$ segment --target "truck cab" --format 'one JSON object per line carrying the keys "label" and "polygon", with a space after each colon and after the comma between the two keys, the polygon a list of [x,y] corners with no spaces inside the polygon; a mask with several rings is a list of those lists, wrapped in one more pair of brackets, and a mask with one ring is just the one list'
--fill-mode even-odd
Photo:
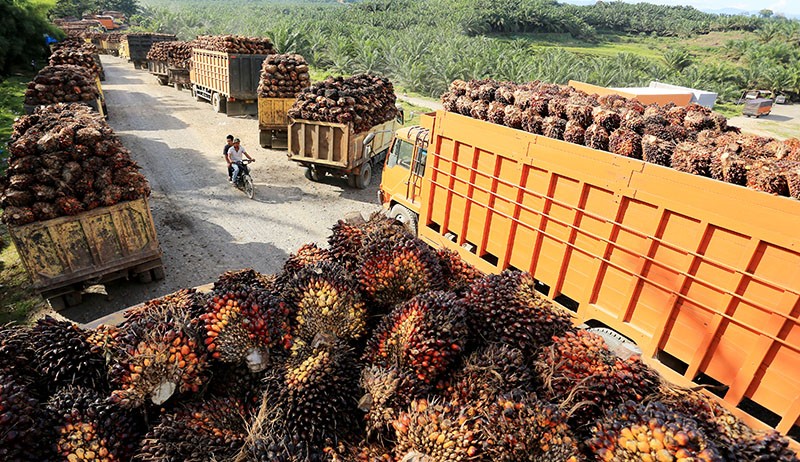
{"label": "truck cab", "polygon": [[426,166],[430,130],[418,125],[403,128],[395,132],[394,138],[386,157],[379,192],[379,199],[390,216],[404,223],[415,235],[421,205],[420,198],[423,178]]}

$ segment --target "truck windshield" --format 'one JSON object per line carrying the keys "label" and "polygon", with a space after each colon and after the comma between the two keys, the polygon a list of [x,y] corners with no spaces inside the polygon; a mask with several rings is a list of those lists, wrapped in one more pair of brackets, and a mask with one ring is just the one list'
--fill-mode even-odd
{"label": "truck windshield", "polygon": [[390,156],[387,162],[387,167],[393,167],[397,165],[410,169],[413,155],[413,145],[408,142],[397,139],[394,145]]}

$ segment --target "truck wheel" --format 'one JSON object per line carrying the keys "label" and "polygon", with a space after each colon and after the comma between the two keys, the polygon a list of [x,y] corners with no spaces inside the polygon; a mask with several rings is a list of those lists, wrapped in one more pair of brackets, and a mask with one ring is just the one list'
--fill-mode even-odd
{"label": "truck wheel", "polygon": [[395,204],[390,210],[389,215],[392,218],[403,223],[410,232],[415,236],[417,235],[417,215],[407,208],[399,204]]}
{"label": "truck wheel", "polygon": [[168,81],[166,77],[157,77],[158,83],[163,86],[166,86],[168,83]]}
{"label": "truck wheel", "polygon": [[174,82],[173,84],[174,88],[178,91],[181,91],[183,89],[183,85],[182,84],[178,82]]}
{"label": "truck wheel", "polygon": [[163,266],[159,266],[151,270],[153,280],[162,280],[165,278],[165,274]]}
{"label": "truck wheel", "polygon": [[359,189],[366,189],[370,185],[372,174],[372,167],[370,162],[366,162],[361,166],[361,170],[360,174],[356,178],[356,187]]}
{"label": "truck wheel", "polygon": [[56,312],[64,310],[67,307],[66,302],[63,296],[58,296],[53,298],[47,299],[47,301],[51,308]]}
{"label": "truck wheel", "polygon": [[63,296],[65,303],[68,307],[79,305],[82,301],[82,296],[80,292],[75,291]]}
{"label": "truck wheel", "polygon": [[140,283],[148,283],[152,281],[152,275],[150,271],[148,270],[149,271],[144,271],[136,275],[137,279]]}
{"label": "truck wheel", "polygon": [[356,188],[356,175],[352,174],[348,174],[347,177],[347,181],[349,186],[353,188]]}
{"label": "truck wheel", "polygon": [[259,134],[260,136],[260,144],[262,148],[272,148],[272,139],[273,138],[271,130],[260,130]]}
{"label": "truck wheel", "polygon": [[193,95],[196,100],[196,101],[201,102],[205,101],[200,95],[200,93],[193,87],[192,86],[192,91]]}
{"label": "truck wheel", "polygon": [[306,170],[305,174],[306,178],[310,180],[315,182],[319,182],[321,179],[321,174],[317,169],[310,167],[309,166]]}
{"label": "truck wheel", "polygon": [[225,113],[225,102],[219,93],[214,93],[212,96],[212,105],[216,113]]}

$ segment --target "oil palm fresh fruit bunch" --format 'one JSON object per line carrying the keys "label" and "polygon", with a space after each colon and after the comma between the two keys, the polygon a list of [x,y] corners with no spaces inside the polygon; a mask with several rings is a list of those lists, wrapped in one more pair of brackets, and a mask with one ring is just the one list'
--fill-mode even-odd
{"label": "oil palm fresh fruit bunch", "polygon": [[348,444],[340,451],[329,451],[329,462],[396,462],[391,449],[378,443],[362,441],[357,444]]}
{"label": "oil palm fresh fruit bunch", "polygon": [[205,399],[236,398],[244,405],[248,413],[256,411],[260,405],[265,386],[263,381],[264,372],[253,372],[245,364],[234,364],[217,362],[212,364],[209,370],[209,378],[203,394]]}
{"label": "oil palm fresh fruit bunch", "polygon": [[173,411],[163,413],[159,421],[146,435],[134,460],[145,462],[170,461],[202,462],[210,460],[233,460],[244,444],[247,434],[248,415],[244,404],[235,398],[214,398],[206,400],[193,402],[183,404]]}
{"label": "oil palm fresh fruit bunch", "polygon": [[423,293],[396,307],[379,323],[365,349],[364,358],[367,363],[384,367],[399,366],[402,370],[411,372],[421,381],[427,384],[435,384],[439,377],[446,372],[462,353],[466,344],[467,334],[465,306],[461,305],[453,294],[440,291]]}
{"label": "oil palm fresh fruit bunch", "polygon": [[269,290],[273,289],[274,280],[271,276],[262,274],[252,269],[244,269],[236,271],[230,271],[223,273],[213,285],[213,293],[226,292],[233,292],[256,288]]}
{"label": "oil palm fresh fruit bunch", "polygon": [[34,352],[31,346],[33,343],[31,336],[32,331],[30,327],[9,324],[0,327],[0,370],[7,374],[13,374],[17,382],[31,383],[35,381],[34,372],[30,367]]}
{"label": "oil palm fresh fruit bunch", "polygon": [[344,339],[358,339],[366,333],[366,308],[359,291],[357,282],[343,266],[333,262],[322,262],[302,268],[284,287],[284,298],[294,314],[295,336],[311,343],[318,334],[329,335]]}
{"label": "oil palm fresh fruit bunch", "polygon": [[713,444],[690,416],[677,412],[658,402],[652,402],[645,405],[628,401],[609,411],[593,428],[593,437],[587,441],[588,451],[598,460],[618,462],[628,462],[648,460],[657,461],[686,460],[712,462],[720,462],[725,460]]}
{"label": "oil palm fresh fruit bunch", "polygon": [[360,386],[365,391],[358,404],[359,409],[366,413],[365,418],[368,436],[379,435],[388,435],[393,421],[398,418],[400,412],[405,411],[413,400],[426,397],[434,391],[434,387],[421,380],[414,374],[397,366],[382,367],[372,365],[361,370]]}
{"label": "oil palm fresh fruit bunch", "polygon": [[120,344],[120,336],[124,334],[120,327],[103,324],[88,331],[87,342],[89,343],[91,352],[94,354],[102,355],[108,362],[112,361],[122,348]]}
{"label": "oil palm fresh fruit bunch", "polygon": [[42,427],[40,405],[29,386],[18,381],[13,370],[0,368],[0,459],[8,462],[41,460],[43,454],[38,453],[42,435]]}
{"label": "oil palm fresh fruit bunch", "polygon": [[91,460],[110,462],[130,459],[143,432],[143,422],[141,418],[119,406],[109,399],[90,389],[79,387],[68,387],[57,392],[46,404],[49,427],[55,434],[55,452],[60,460],[78,461]]}
{"label": "oil palm fresh fruit bunch", "polygon": [[457,252],[444,248],[435,250],[441,261],[442,279],[446,285],[445,289],[452,292],[459,293],[464,291],[476,280],[484,275],[473,266],[462,259]]}
{"label": "oil palm fresh fruit bunch", "polygon": [[103,390],[107,389],[106,370],[106,362],[103,355],[92,353],[91,346],[87,341],[89,333],[72,323],[64,321],[58,321],[48,316],[38,321],[31,331],[31,367],[37,375],[43,378],[40,385],[52,392],[59,387],[70,385],[83,386]]}
{"label": "oil palm fresh fruit bunch", "polygon": [[435,251],[422,241],[404,232],[398,232],[395,226],[373,230],[365,236],[358,274],[358,278],[362,292],[367,300],[382,306],[390,306],[408,300],[417,295],[440,288],[442,281],[441,263]]}
{"label": "oil palm fresh fruit bunch", "polygon": [[468,320],[472,334],[475,338],[492,343],[503,343],[520,349],[526,353],[536,352],[540,347],[550,344],[553,336],[561,335],[572,328],[570,317],[551,302],[536,292],[534,278],[528,273],[507,270],[499,274],[485,276],[473,283],[464,299],[464,304],[469,307]]}
{"label": "oil palm fresh fruit bunch", "polygon": [[396,460],[410,460],[448,462],[477,459],[484,445],[481,429],[481,417],[477,409],[470,407],[461,407],[437,400],[418,399],[412,402],[408,409],[402,413],[393,423],[396,444],[395,453]]}
{"label": "oil palm fresh fruit bunch", "polygon": [[491,344],[472,353],[464,360],[464,364],[455,371],[450,385],[445,393],[451,402],[462,404],[470,404],[480,407],[485,407],[501,396],[514,392],[532,390],[534,383],[534,374],[528,365],[528,359],[521,350],[501,344]]}
{"label": "oil palm fresh fruit bunch", "polygon": [[281,356],[290,346],[292,339],[289,317],[290,311],[286,304],[266,289],[239,284],[224,286],[214,292],[206,307],[205,313],[200,316],[205,331],[204,342],[208,353],[215,359],[230,363],[245,363],[254,371],[262,370],[268,366],[271,355]]}
{"label": "oil palm fresh fruit bunch", "polygon": [[332,234],[328,237],[329,251],[334,260],[341,263],[351,271],[357,267],[357,262],[362,248],[365,231],[363,227],[340,220],[331,227]]}
{"label": "oil palm fresh fruit bunch", "polygon": [[305,267],[314,265],[323,262],[332,261],[332,257],[330,251],[319,247],[313,243],[309,243],[302,246],[294,253],[290,255],[284,264],[282,272],[278,279],[281,285],[287,282]]}
{"label": "oil palm fresh fruit bunch", "polygon": [[645,397],[655,392],[660,381],[658,375],[643,363],[637,355],[623,360],[610,351],[602,338],[598,335],[582,330],[575,332],[568,332],[562,336],[554,338],[554,344],[540,352],[536,359],[536,371],[543,386],[540,391],[540,397],[563,406],[574,406],[581,412],[574,412],[570,421],[573,428],[577,430],[585,427],[605,409],[612,408],[629,400],[641,401]]}

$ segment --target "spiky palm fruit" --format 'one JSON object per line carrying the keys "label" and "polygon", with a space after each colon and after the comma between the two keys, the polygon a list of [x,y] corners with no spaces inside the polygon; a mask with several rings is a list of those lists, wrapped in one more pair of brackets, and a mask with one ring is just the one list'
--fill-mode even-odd
{"label": "spiky palm fruit", "polygon": [[42,426],[40,420],[39,402],[29,387],[17,380],[14,372],[10,369],[0,368],[0,459],[10,462],[43,460],[38,448],[41,442]]}
{"label": "spiky palm fruit", "polygon": [[371,232],[365,240],[357,273],[358,280],[362,293],[368,301],[384,306],[389,306],[408,300],[417,295],[441,287],[441,264],[436,252],[420,240],[407,233],[401,233],[389,228]]}
{"label": "spiky palm fruit", "polygon": [[653,135],[644,135],[642,138],[642,156],[644,161],[664,166],[670,167],[672,155],[676,145],[674,142],[661,139]]}
{"label": "spiky palm fruit", "polygon": [[504,124],[509,127],[518,129],[522,127],[523,111],[518,107],[514,105],[510,104],[504,108]]}
{"label": "spiky palm fruit", "polygon": [[785,159],[781,163],[781,168],[782,174],[786,181],[790,197],[797,199],[800,199],[800,164],[796,161]]}
{"label": "spiky palm fruit", "polygon": [[243,446],[247,435],[247,425],[248,413],[243,403],[234,398],[217,398],[203,401],[183,404],[174,411],[164,413],[157,424],[147,433],[134,460],[145,462],[170,461],[203,462],[210,460],[232,460]]}
{"label": "spiky palm fruit", "polygon": [[463,115],[469,116],[473,99],[468,96],[464,95],[458,97],[455,104],[457,112]]}
{"label": "spiky palm fruit", "polygon": [[596,108],[593,112],[593,123],[600,126],[608,132],[610,133],[619,128],[621,121],[620,115],[616,111],[607,109]]}
{"label": "spiky palm fruit", "polygon": [[548,99],[543,97],[539,97],[532,100],[531,101],[527,112],[533,115],[543,118],[549,116],[548,109]]}
{"label": "spiky palm fruit", "polygon": [[488,120],[489,103],[484,100],[479,100],[472,103],[473,104],[470,112],[470,116],[476,119],[486,121]]}
{"label": "spiky palm fruit", "polygon": [[441,96],[441,101],[444,109],[449,112],[457,112],[456,102],[459,97],[452,93],[446,93]]}
{"label": "spiky palm fruit", "polygon": [[571,122],[584,129],[591,125],[593,120],[592,113],[592,106],[581,104],[568,104],[566,107],[566,115],[569,122]]}
{"label": "spiky palm fruit", "polygon": [[87,341],[89,333],[72,323],[64,321],[58,321],[48,316],[38,321],[31,331],[32,348],[31,367],[37,374],[45,379],[39,384],[51,391],[59,387],[70,385],[84,386],[103,390],[107,389],[106,372],[106,363],[104,357],[91,351],[91,346]]}
{"label": "spiky palm fruit", "polygon": [[612,132],[609,138],[609,148],[610,152],[627,157],[638,159],[642,159],[642,137],[633,131],[625,128],[621,128]]}
{"label": "spiky palm fruit", "polygon": [[33,342],[31,335],[31,328],[26,326],[20,326],[12,324],[8,324],[0,326],[0,371],[5,371],[14,374],[18,380],[24,375],[29,376],[32,371],[30,371],[30,366],[32,359],[33,351],[30,347]]}
{"label": "spiky palm fruit", "polygon": [[329,462],[397,462],[390,449],[380,444],[366,441],[363,441],[355,445],[346,445],[342,454],[331,454]]}
{"label": "spiky palm fruit", "polygon": [[481,84],[476,88],[472,99],[478,99],[487,103],[495,100],[495,94],[497,90],[497,83],[492,81],[493,82],[489,82]]}
{"label": "spiky palm fruit", "polygon": [[282,274],[279,278],[283,283],[304,268],[310,266],[323,262],[332,261],[332,257],[330,253],[327,249],[323,249],[319,247],[314,243],[308,243],[300,247],[295,253],[291,254],[284,264]]}
{"label": "spiky palm fruit", "polygon": [[445,248],[435,250],[441,262],[442,277],[446,290],[456,293],[460,293],[466,290],[474,281],[483,276],[479,270],[461,258],[457,252]]}
{"label": "spiky palm fruit", "polygon": [[609,411],[604,418],[596,423],[593,429],[593,437],[587,444],[589,451],[599,460],[615,462],[630,462],[646,460],[659,461],[686,460],[712,462],[720,462],[724,460],[717,449],[691,417],[671,410],[661,403],[655,402],[644,405],[629,401]]}
{"label": "spiky palm fruit", "polygon": [[531,102],[534,98],[536,94],[535,91],[529,89],[524,86],[520,86],[513,92],[514,100],[514,105],[524,111],[530,107]]}
{"label": "spiky palm fruit", "polygon": [[644,117],[633,111],[629,111],[622,117],[621,127],[628,129],[635,132],[640,135],[644,134],[645,126],[646,126]]}
{"label": "spiky palm fruit", "polygon": [[790,160],[795,161],[800,161],[800,139],[796,138],[790,138],[785,140],[784,139],[785,153],[785,157]]}
{"label": "spiky palm fruit", "polygon": [[754,161],[747,173],[747,187],[753,189],[766,192],[770,194],[782,196],[789,196],[789,187],[786,178],[782,173],[782,168],[781,161],[770,158],[764,158],[759,160]]}
{"label": "spiky palm fruit", "polygon": [[584,144],[588,147],[594,149],[608,151],[609,141],[609,132],[599,124],[592,124],[585,130],[584,137]]}
{"label": "spiky palm fruit", "polygon": [[565,119],[560,118],[552,116],[547,116],[549,117],[544,118],[542,128],[542,134],[545,136],[556,139],[562,140],[564,136],[564,132],[566,128],[567,122]]}
{"label": "spiky palm fruit", "polygon": [[[348,435],[358,428],[354,414],[356,401],[351,392],[357,387],[357,365],[352,348],[342,341],[334,340],[311,345],[298,341],[293,348],[292,354],[285,364],[269,371],[265,379],[267,386],[260,409],[251,428],[248,442],[245,451],[254,455],[255,460],[280,460],[287,455],[305,456]],[[274,459],[267,459],[264,454],[273,454]],[[280,451],[290,446],[296,449],[289,451]],[[298,449],[308,454],[295,453]]]}
{"label": "spiky palm fruit", "polygon": [[710,166],[714,153],[714,149],[694,142],[683,142],[676,145],[671,160],[671,164],[673,169],[683,172],[701,176],[710,177]]}
{"label": "spiky palm fruit", "polygon": [[123,332],[119,327],[102,324],[88,332],[87,341],[90,345],[91,353],[101,355],[109,362],[113,360],[116,354],[118,354],[121,348],[120,342]]}
{"label": "spiky palm fruit", "polygon": [[794,462],[799,460],[793,451],[788,449],[788,440],[776,432],[756,432],[722,406],[717,400],[698,391],[685,389],[668,384],[663,384],[653,398],[657,401],[667,405],[670,409],[692,417],[708,438],[712,440],[726,461],[746,462],[751,461],[777,462],[782,461]]}
{"label": "spiky palm fruit", "polygon": [[706,129],[712,129],[716,128],[715,119],[703,111],[688,110],[683,123],[684,127],[692,131],[700,131]]}
{"label": "spiky palm fruit", "polygon": [[141,436],[143,424],[140,418],[120,407],[107,398],[90,389],[78,387],[68,387],[56,393],[47,403],[46,410],[50,427],[55,433],[55,451],[60,460],[79,461],[91,460],[109,462],[129,460],[135,450],[136,443]]}
{"label": "spiky palm fruit", "polygon": [[465,361],[463,367],[458,369],[453,376],[451,385],[446,392],[446,396],[451,402],[464,405],[470,404],[483,409],[501,396],[518,391],[525,391],[532,388],[534,381],[533,371],[528,367],[528,359],[521,350],[501,344],[492,344],[472,353]]}
{"label": "spiky palm fruit", "polygon": [[239,364],[214,363],[209,370],[209,378],[203,396],[213,399],[218,398],[236,398],[243,404],[248,412],[255,412],[260,404],[264,389],[263,372],[252,372],[247,366]]}
{"label": "spiky palm fruit", "polygon": [[547,100],[548,116],[551,117],[563,119],[568,119],[567,107],[569,104],[569,99],[564,97],[557,96],[553,96]]}
{"label": "spiky palm fruit", "polygon": [[533,108],[529,108],[523,115],[522,125],[522,129],[528,132],[536,134],[542,134],[543,120],[544,120]]}
{"label": "spiky palm fruit", "polygon": [[473,337],[488,342],[497,342],[516,347],[527,353],[535,352],[542,346],[550,344],[553,336],[564,334],[572,326],[570,317],[559,309],[551,302],[536,292],[534,279],[530,274],[517,271],[507,270],[497,275],[488,275],[474,282],[464,299],[464,303],[468,308],[468,322]]}
{"label": "spiky palm fruit", "polygon": [[493,101],[489,103],[487,113],[488,121],[499,125],[503,125],[505,120],[505,109],[506,105],[499,101]]}
{"label": "spiky palm fruit", "polygon": [[709,168],[711,177],[717,180],[739,185],[744,187],[747,182],[747,175],[754,160],[740,153],[737,145],[735,145],[718,148],[715,152]]}
{"label": "spiky palm fruit", "polygon": [[578,441],[572,434],[567,423],[566,413],[553,406],[526,395],[519,396],[501,396],[487,406],[483,416],[482,429],[484,444],[482,460],[503,462],[542,461],[574,462],[582,459],[578,446]]}
{"label": "spiky palm fruit", "polygon": [[334,260],[345,265],[346,268],[353,270],[357,265],[357,260],[361,250],[365,233],[363,226],[359,226],[340,220],[331,227],[332,233],[328,238],[329,251]]}
{"label": "spiky palm fruit", "polygon": [[322,262],[303,269],[287,282],[284,297],[295,317],[296,328],[293,335],[311,343],[317,334],[329,335],[348,340],[360,338],[366,331],[366,308],[359,291],[357,282],[344,267],[334,262]]}
{"label": "spiky palm fruit", "polygon": [[192,314],[192,309],[186,306],[191,296],[184,291],[146,304],[130,313],[128,318],[120,327],[120,331],[116,338],[122,350],[116,358],[109,374],[113,386],[112,399],[124,407],[138,407],[144,405],[148,400],[157,405],[163,404],[176,391],[183,393],[197,393],[205,382],[208,356],[202,343],[202,331]]}
{"label": "spiky palm fruit", "polygon": [[368,436],[385,434],[390,428],[393,421],[399,416],[400,412],[408,408],[412,400],[425,397],[433,391],[433,387],[421,380],[411,372],[404,370],[397,366],[373,366],[366,367],[361,371],[360,386],[365,391],[358,404],[359,409],[366,413],[365,417]]}
{"label": "spiky palm fruit", "polygon": [[449,88],[450,92],[458,96],[464,95],[469,87],[468,83],[461,79],[457,79],[452,81]]}
{"label": "spiky palm fruit", "polygon": [[583,145],[585,140],[585,129],[581,127],[581,125],[573,120],[569,120],[566,125],[563,137],[564,141],[566,141],[574,144]]}
{"label": "spiky palm fruit", "polygon": [[242,288],[236,291],[216,291],[206,306],[206,312],[200,316],[205,331],[204,344],[211,357],[227,363],[245,363],[252,371],[261,371],[269,365],[271,355],[279,356],[291,347],[292,337],[290,323],[291,311],[286,303],[264,289],[254,288]]}
{"label": "spiky palm fruit", "polygon": [[535,365],[540,381],[544,384],[541,395],[544,399],[566,406],[574,405],[581,408],[581,412],[575,412],[570,420],[574,428],[578,429],[587,425],[604,410],[629,400],[641,401],[645,397],[655,392],[659,382],[658,374],[649,369],[636,355],[624,360],[611,353],[601,336],[582,330],[554,338],[554,344],[540,352],[535,361]]}
{"label": "spiky palm fruit", "polygon": [[667,119],[671,125],[683,125],[684,120],[686,116],[687,112],[686,108],[683,106],[675,106],[668,109],[666,115]]}
{"label": "spiky palm fruit", "polygon": [[466,344],[467,332],[465,308],[458,301],[454,295],[446,292],[434,291],[422,294],[396,307],[379,323],[365,349],[364,358],[368,363],[385,367],[397,365],[402,369],[411,371],[419,380],[432,385],[451,365],[460,355]]}
{"label": "spiky palm fruit", "polygon": [[412,402],[407,411],[402,412],[393,423],[396,443],[395,452],[396,459],[407,460],[449,462],[474,459],[479,455],[483,444],[481,437],[481,420],[477,409],[470,407],[460,407],[444,402],[421,399]]}

